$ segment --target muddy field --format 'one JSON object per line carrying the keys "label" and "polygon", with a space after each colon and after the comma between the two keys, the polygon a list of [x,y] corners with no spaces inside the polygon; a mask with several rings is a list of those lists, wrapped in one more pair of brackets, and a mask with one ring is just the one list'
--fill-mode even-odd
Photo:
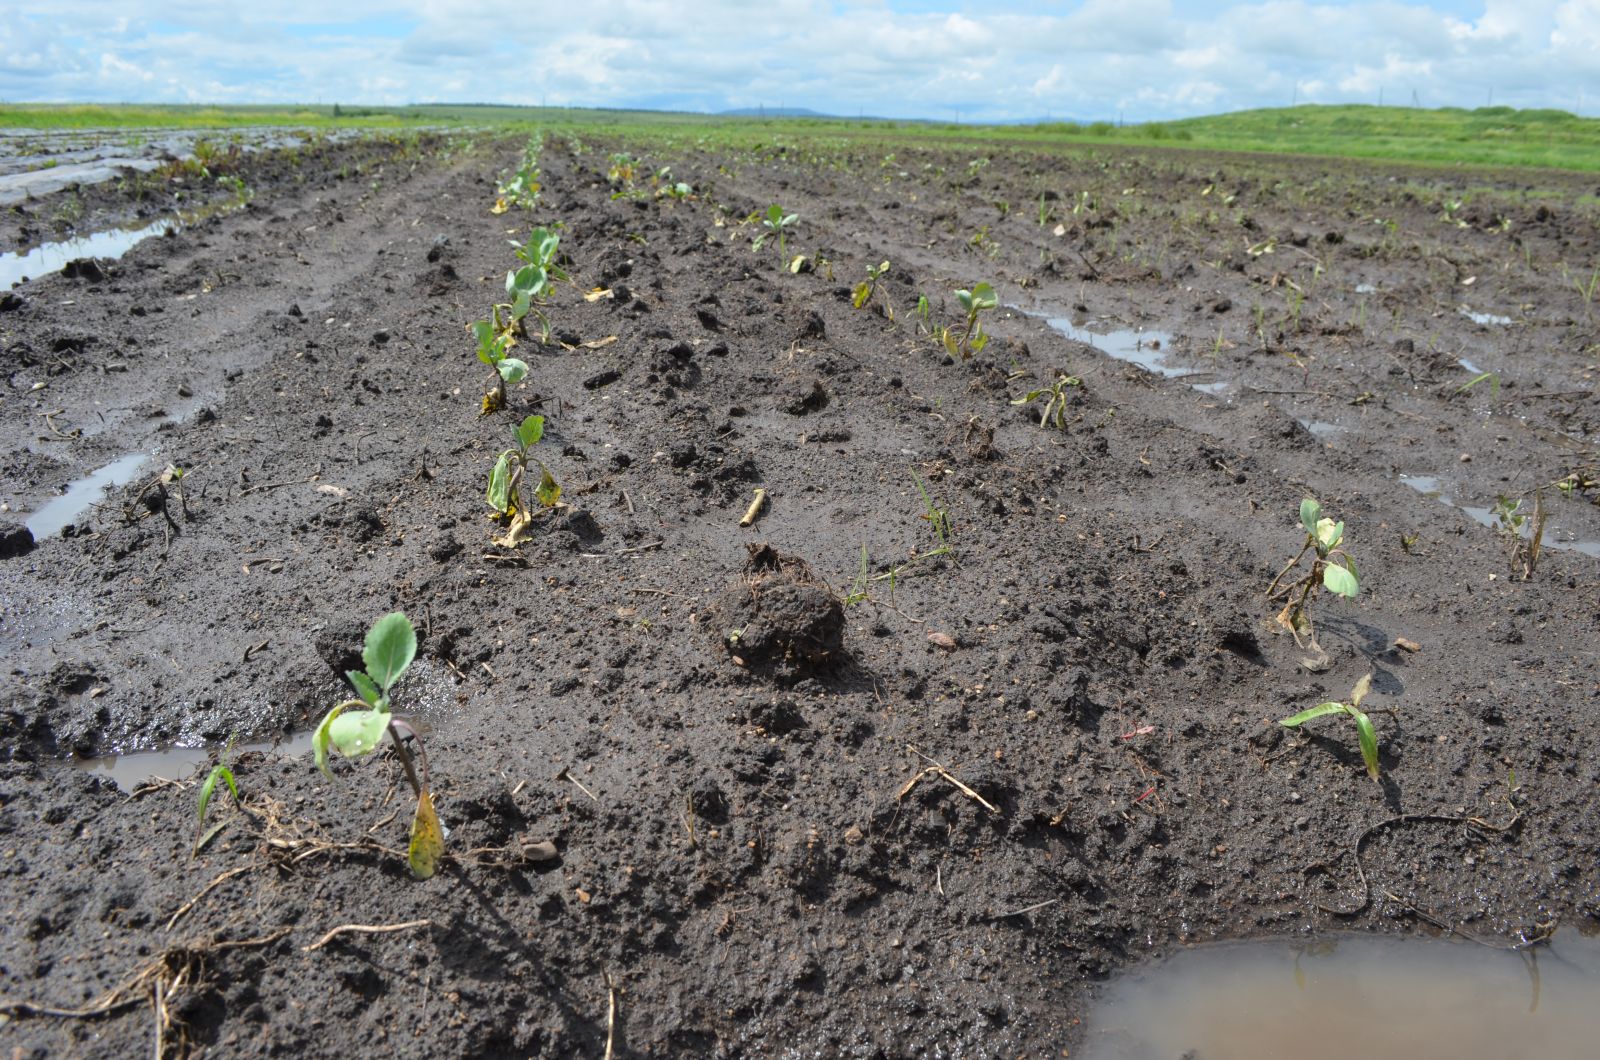
{"label": "muddy field", "polygon": [[[1040,1056],[1081,1052],[1098,982],[1147,958],[1210,939],[1340,932],[1455,932],[1505,947],[1600,921],[1600,740],[1593,722],[1600,685],[1600,339],[1594,178],[1103,150],[1059,154],[863,145],[746,150],[549,137],[538,207],[492,215],[496,182],[524,145],[390,145],[257,179],[251,205],[15,289],[0,305],[6,558],[0,561],[0,648],[8,665],[0,725],[1,1045],[19,1056],[177,1054]],[[234,753],[241,804],[219,796],[206,822],[228,825],[195,856],[198,775],[140,782],[130,794],[72,757],[303,736],[336,700],[372,620],[395,609],[412,616],[422,649],[394,701],[425,737],[451,860],[426,883],[404,868],[410,793],[396,759],[337,760],[329,782],[306,753]],[[491,378],[465,329],[488,314],[530,225],[555,223],[570,276],[546,306],[553,341],[518,345],[533,370],[499,413],[478,414]],[[1318,651],[1285,632],[1266,589],[1306,542],[1297,511],[1307,495],[1344,522],[1361,592],[1313,603]],[[495,546],[484,487],[518,420],[547,416],[540,456],[564,490],[519,549]],[[1275,721],[1348,692],[1367,673],[1381,775],[1369,780],[1350,718],[1325,717],[1292,734]],[[955,289],[997,288],[982,351],[954,359],[928,330],[961,322]],[[122,485],[31,539],[23,529],[68,483],[113,466]],[[1536,496],[1548,520],[1531,574],[1489,510]],[[749,217],[776,202],[794,216],[783,259]],[[1060,425],[1015,401],[1068,375]],[[850,290],[883,260],[891,266],[860,310]],[[153,485],[168,463],[184,469],[183,503]],[[610,178],[621,151],[640,156],[633,182]],[[656,195],[660,166],[692,195]],[[769,499],[751,526],[739,525],[758,487]]]}

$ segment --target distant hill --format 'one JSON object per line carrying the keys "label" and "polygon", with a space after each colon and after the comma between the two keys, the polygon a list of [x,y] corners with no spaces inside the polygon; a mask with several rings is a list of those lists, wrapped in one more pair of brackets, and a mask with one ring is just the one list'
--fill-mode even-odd
{"label": "distant hill", "polygon": [[741,108],[717,112],[718,116],[735,117],[793,117],[816,118],[834,118],[839,116],[827,114],[803,107],[757,107],[755,108]]}

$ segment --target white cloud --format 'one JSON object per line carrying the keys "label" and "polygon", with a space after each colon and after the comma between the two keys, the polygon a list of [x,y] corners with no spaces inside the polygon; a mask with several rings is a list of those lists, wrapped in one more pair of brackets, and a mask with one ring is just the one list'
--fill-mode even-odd
{"label": "white cloud", "polygon": [[770,0],[758,14],[736,0],[590,0],[563,19],[511,10],[489,19],[480,0],[280,0],[271,6],[220,6],[212,0],[123,0],[109,19],[102,0],[10,0],[0,31],[0,98],[19,100],[187,100],[379,103],[454,100],[710,109],[781,104],[837,113],[997,119],[1061,116],[1153,119],[1290,102],[1398,101],[1416,95],[1426,105],[1479,105],[1492,90],[1495,103],[1600,108],[1600,0],[1485,0],[1477,17],[1463,16],[1461,0],[1223,0],[1178,4],[1163,0],[999,0],[983,6],[922,0]]}

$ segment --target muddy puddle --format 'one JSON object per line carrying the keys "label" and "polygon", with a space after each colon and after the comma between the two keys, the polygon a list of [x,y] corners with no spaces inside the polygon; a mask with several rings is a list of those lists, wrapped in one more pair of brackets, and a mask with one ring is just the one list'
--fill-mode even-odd
{"label": "muddy puddle", "polygon": [[[1449,507],[1458,509],[1480,525],[1498,531],[1501,526],[1492,507],[1458,503],[1451,495],[1450,489],[1437,476],[1421,475],[1400,475],[1400,481],[1423,495],[1430,497]],[[1562,529],[1552,518],[1546,525],[1542,541],[1543,547],[1561,551],[1572,551],[1600,559],[1600,539],[1583,538]],[[1524,537],[1531,533],[1531,527],[1524,527]],[[1531,512],[1531,505],[1525,505],[1525,511]]]}
{"label": "muddy puddle", "polygon": [[163,234],[169,230],[179,231],[212,217],[239,208],[240,203],[231,202],[180,214],[128,228],[116,228],[75,237],[67,240],[43,243],[27,250],[0,254],[0,288],[9,288],[25,280],[34,279],[62,270],[69,262],[80,259],[117,259],[145,239]]}
{"label": "muddy puddle", "polygon": [[25,521],[36,542],[58,535],[68,526],[75,524],[108,490],[127,485],[133,481],[151,458],[148,454],[132,452],[69,484],[64,493],[45,502]]}
{"label": "muddy puddle", "polygon": [[[122,791],[130,792],[157,779],[185,780],[212,760],[233,762],[246,753],[269,754],[285,758],[308,756],[313,750],[314,730],[310,728],[270,739],[208,743],[197,741],[183,745],[88,757],[74,757],[64,760],[69,767],[110,776]],[[426,741],[438,727],[460,718],[457,678],[446,669],[425,658],[414,663],[398,693],[406,707],[398,713]],[[330,690],[327,703],[330,707],[347,689]]]}
{"label": "muddy puddle", "polygon": [[1083,1048],[1073,1054],[1088,1060],[1346,1060],[1414,1060],[1419,1057],[1547,1059],[1593,1055],[1600,1032],[1600,938],[1563,930],[1549,945],[1515,952],[1440,939],[1345,938],[1213,945],[1190,950],[1111,985],[1090,1017]]}
{"label": "muddy puddle", "polygon": [[1229,384],[1224,381],[1215,381],[1213,370],[1197,364],[1173,364],[1167,359],[1174,336],[1170,333],[1154,329],[1124,328],[1078,316],[1057,315],[1048,310],[1036,312],[1009,305],[1012,311],[1046,321],[1049,326],[1071,340],[1088,345],[1115,359],[1134,364],[1162,377],[1184,381],[1194,390],[1217,395],[1227,390]]}
{"label": "muddy puddle", "polygon": [[[81,770],[109,775],[123,792],[130,792],[158,778],[183,780],[211,761],[217,750],[208,746],[176,747],[124,754],[72,759],[71,766]],[[295,757],[312,751],[313,732],[307,731],[286,737],[279,741],[259,741],[235,744],[225,758],[229,760],[246,753],[273,753],[283,757]]]}

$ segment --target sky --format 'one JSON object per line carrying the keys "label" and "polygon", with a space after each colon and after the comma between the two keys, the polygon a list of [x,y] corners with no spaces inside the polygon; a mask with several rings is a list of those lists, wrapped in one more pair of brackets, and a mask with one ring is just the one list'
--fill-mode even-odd
{"label": "sky", "polygon": [[416,102],[479,102],[718,111],[740,108],[802,107],[830,114],[973,121],[1056,119],[1149,121],[1305,102],[1440,106],[1554,107],[1600,116],[1600,0],[1437,0],[1177,2],[1170,0],[990,0],[984,4],[915,0],[587,0],[580,4],[492,4],[461,0],[279,0],[263,5],[194,0],[8,0],[0,26],[0,101],[408,104]]}

